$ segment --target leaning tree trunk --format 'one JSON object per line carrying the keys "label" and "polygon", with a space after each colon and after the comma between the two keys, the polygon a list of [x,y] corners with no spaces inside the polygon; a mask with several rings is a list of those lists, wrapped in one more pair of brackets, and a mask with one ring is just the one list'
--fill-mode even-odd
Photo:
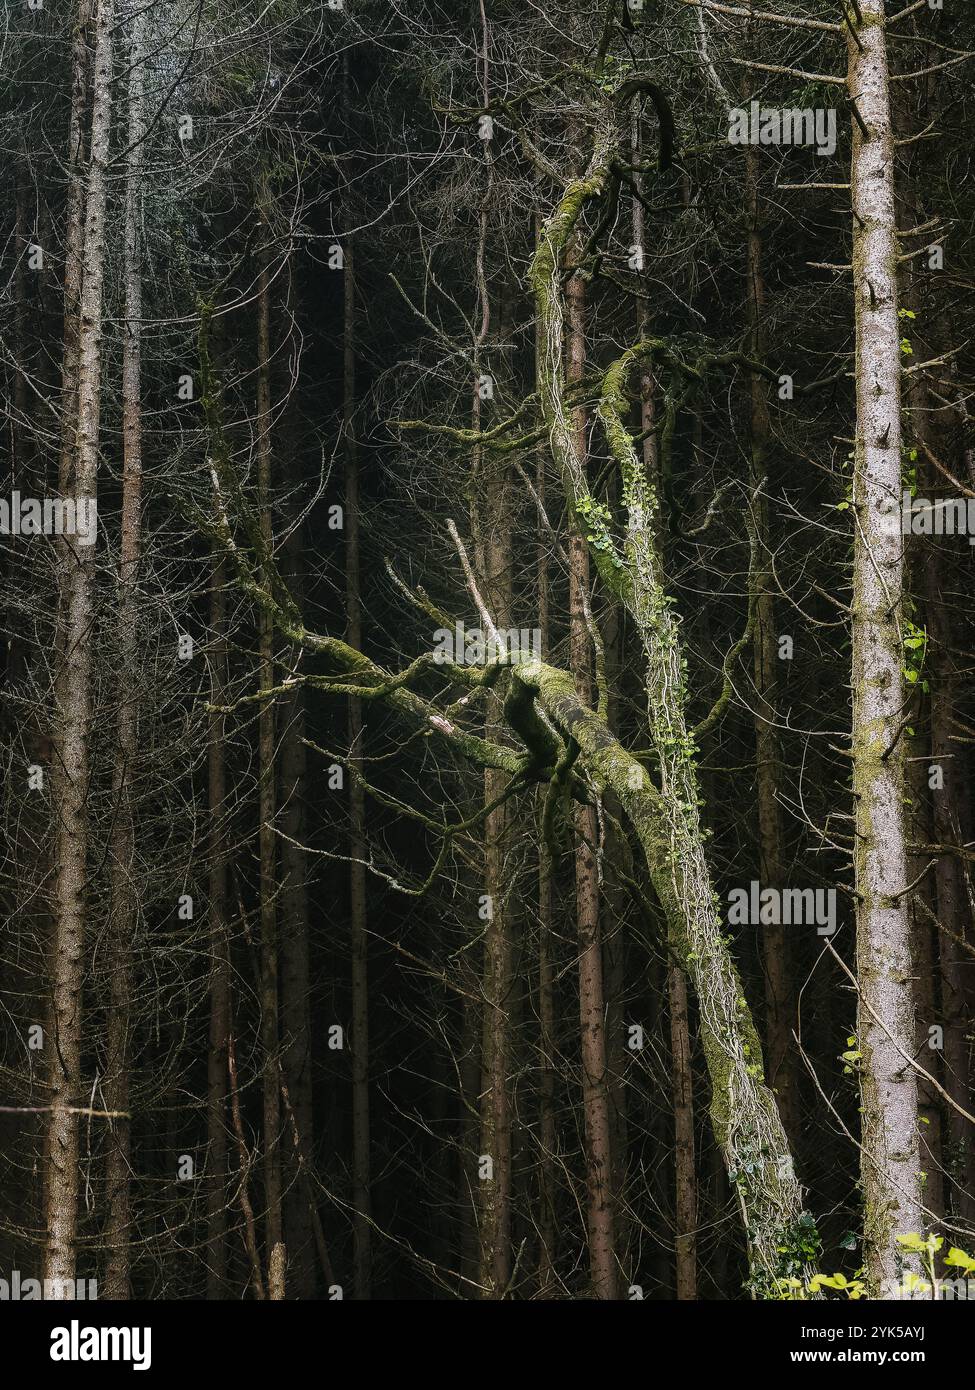
{"label": "leaning tree trunk", "polygon": [[628,531],[622,554],[613,538],[606,513],[594,499],[577,464],[572,420],[565,400],[562,345],[565,317],[562,280],[564,254],[585,202],[604,193],[619,139],[611,115],[598,132],[587,174],[571,182],[545,226],[530,272],[545,338],[542,402],[553,454],[576,513],[583,518],[594,559],[610,592],[625,603],[645,648],[649,728],[661,769],[660,789],[653,786],[642,765],[625,753],[601,720],[587,711],[560,675],[543,675],[538,664],[517,668],[523,683],[534,684],[550,717],[577,740],[593,771],[617,792],[646,852],[652,881],[667,918],[672,947],[690,975],[699,1000],[701,1040],[712,1085],[711,1120],[739,1199],[748,1236],[754,1289],[764,1293],[781,1273],[806,1265],[814,1225],[806,1213],[777,1106],[764,1080],[761,1046],[724,935],[724,928],[705,856],[699,810],[694,743],[686,724],[685,665],[656,542],[656,495],[623,421],[628,411],[626,384],[631,367],[652,355],[652,345],[644,343],[623,356],[605,376],[599,414],[621,472]]}
{"label": "leaning tree trunk", "polygon": [[[80,545],[77,536],[62,539],[59,651],[63,665],[57,682],[59,766],[55,783],[56,832],[51,1017],[54,1036],[48,1047],[50,1099],[47,1151],[45,1278],[59,1282],[75,1279],[78,1195],[78,1115],[82,1045],[82,1011],[88,836],[89,745],[92,695],[92,630],[94,618],[94,545]],[[109,156],[111,119],[114,0],[101,0],[97,12],[92,88],[91,148],[86,196],[78,338],[76,431],[65,494],[90,505],[96,498],[100,416],[102,299],[105,264],[106,169]]]}
{"label": "leaning tree trunk", "polygon": [[852,633],[853,735],[853,786],[856,808],[855,882],[857,901],[858,1042],[861,1055],[862,1133],[861,1167],[865,1209],[865,1260],[871,1286],[897,1279],[902,1260],[895,1235],[920,1231],[922,1222],[916,1075],[911,1064],[915,1046],[911,945],[905,889],[907,882],[904,801],[904,677],[900,627],[903,579],[903,542],[898,521],[901,484],[901,383],[894,161],[883,0],[861,0],[862,19],[850,35],[848,86],[866,131],[854,123],[851,186],[853,211],[857,418],[854,489],[854,556]]}

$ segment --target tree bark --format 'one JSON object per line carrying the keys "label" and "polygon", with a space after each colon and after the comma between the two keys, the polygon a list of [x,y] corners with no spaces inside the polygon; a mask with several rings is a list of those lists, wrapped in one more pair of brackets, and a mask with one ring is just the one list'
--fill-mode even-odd
{"label": "tree bark", "polygon": [[[702,1043],[712,1083],[712,1120],[730,1172],[736,1182],[750,1240],[753,1284],[765,1292],[790,1262],[801,1266],[810,1219],[805,1215],[786,1137],[773,1097],[764,1083],[760,1044],[727,946],[706,861],[699,812],[693,741],[686,726],[684,663],[658,552],[656,496],[624,424],[627,374],[639,361],[653,356],[653,343],[639,344],[611,367],[604,380],[599,415],[622,477],[622,497],[628,520],[622,554],[578,464],[574,429],[564,397],[561,340],[565,312],[561,288],[563,255],[584,204],[604,192],[619,136],[611,117],[598,130],[587,172],[570,183],[545,227],[530,272],[547,345],[542,401],[554,456],[575,511],[584,517],[587,537],[607,588],[622,601],[633,618],[645,650],[649,729],[661,766],[661,788],[652,788],[647,773],[632,759],[625,768],[618,761],[619,746],[600,721],[593,721],[589,768],[616,789],[646,851],[652,879],[670,926],[672,946],[691,974],[700,1002]],[[574,695],[571,710],[563,690],[558,697],[577,743],[590,721]]]}
{"label": "tree bark", "polygon": [[89,55],[90,28],[93,16],[93,0],[78,0],[72,43],[72,86],[67,155],[68,188],[67,193],[65,254],[63,290],[64,302],[64,323],[61,392],[61,444],[59,466],[59,490],[64,496],[68,487],[75,444],[79,355],[80,312],[86,215],[85,166],[86,143],[85,120],[92,76]]}
{"label": "tree bark", "polygon": [[[778,796],[783,768],[777,730],[776,690],[778,662],[773,578],[769,558],[772,553],[766,483],[771,435],[767,378],[753,370],[750,377],[751,478],[753,521],[758,558],[752,593],[754,628],[752,644],[755,697],[756,782],[759,841],[759,874],[762,887],[785,888],[786,860],[783,818]],[[762,927],[762,946],[766,991],[766,1039],[768,1080],[776,1094],[783,1122],[794,1148],[800,1135],[796,1087],[796,1050],[792,1035],[795,1022],[795,1003],[787,928],[771,923]],[[759,150],[749,145],[745,157],[746,174],[748,310],[751,357],[764,364],[766,354],[765,287],[759,177]],[[751,100],[751,83],[745,86],[745,101]]]}
{"label": "tree bark", "polygon": [[[281,888],[282,950],[281,959],[281,995],[284,1072],[299,1141],[299,1153],[285,1140],[289,1156],[286,1168],[288,1177],[284,1208],[285,1242],[289,1259],[288,1285],[291,1295],[301,1300],[314,1299],[316,1290],[314,1233],[310,1204],[314,1199],[307,1173],[302,1171],[302,1159],[308,1163],[314,1150],[309,913],[308,878],[304,846],[306,834],[306,767],[304,695],[299,688],[281,704],[282,751],[281,790],[282,811]],[[286,580],[300,607],[304,586],[302,529],[296,528],[286,542]]]}
{"label": "tree bark", "polygon": [[218,708],[226,703],[227,663],[226,561],[217,554],[213,565],[209,600],[211,688],[208,753],[208,912],[210,947],[210,1005],[207,1095],[207,1299],[215,1300],[227,1295],[228,1126],[230,998],[228,923],[228,895],[227,776],[225,742],[225,717]]}
{"label": "tree bark", "polygon": [[[542,1298],[553,1297],[555,1292],[556,1226],[556,1157],[557,1133],[555,1102],[556,1084],[555,1055],[556,1037],[554,903],[553,865],[551,848],[543,832],[539,837],[538,882],[538,1006],[539,1040],[538,1288]],[[536,560],[537,612],[542,657],[547,660],[550,646],[548,540],[543,533],[540,516]],[[539,449],[537,458],[535,483],[538,507],[543,514],[546,506],[546,451]],[[540,335],[536,332],[536,387],[540,379],[538,362],[542,347]],[[536,234],[540,227],[540,218],[536,215]]]}
{"label": "tree bark", "polygon": [[[280,1133],[279,985],[278,980],[276,813],[276,725],[274,701],[270,699],[262,703],[259,718],[259,838],[261,955],[261,1031],[263,1054],[263,1110],[265,1233],[266,1258],[269,1263],[283,1235]],[[272,467],[271,367],[271,309],[270,276],[265,251],[259,272],[257,302],[257,400],[258,500],[262,540],[266,555],[272,554],[273,520],[270,492]],[[262,611],[259,621],[259,684],[263,691],[275,686],[274,623]]]}
{"label": "tree bark", "polygon": [[[599,832],[595,807],[592,803],[575,807],[575,857],[576,925],[579,954],[579,994],[584,1126],[586,1142],[587,1218],[591,1276],[594,1297],[611,1300],[616,1297],[616,1265],[601,933],[599,876],[596,858]],[[586,704],[592,704],[590,615],[589,610],[590,571],[587,540],[574,515],[568,540],[569,562],[569,612],[570,664],[578,697]],[[586,358],[586,288],[580,275],[572,275],[566,288],[567,312],[567,344],[566,385],[570,387],[582,380]],[[585,409],[575,409],[572,420],[572,442],[577,470],[585,476],[588,455]]]}
{"label": "tree bark", "polygon": [[686,978],[679,967],[671,966],[668,971],[668,992],[670,1007],[671,1053],[674,1070],[674,1106],[676,1197],[676,1294],[678,1300],[696,1300],[697,1293],[697,1192],[692,1071]]}
{"label": "tree bark", "polygon": [[857,417],[854,489],[854,555],[852,637],[853,731],[853,787],[856,806],[855,886],[857,894],[858,1043],[861,1056],[862,1137],[861,1172],[865,1206],[864,1248],[868,1279],[873,1288],[897,1279],[903,1260],[895,1236],[922,1230],[916,1075],[908,1060],[913,1056],[915,1032],[911,948],[905,890],[907,884],[904,809],[904,684],[900,626],[903,583],[903,542],[898,519],[901,483],[900,350],[893,142],[883,0],[861,0],[862,19],[850,34],[848,83],[868,135],[854,123],[851,180],[853,210]]}
{"label": "tree bark", "polygon": [[[351,934],[354,1282],[356,1299],[365,1300],[371,1298],[372,1258],[369,1069],[368,933],[366,874],[365,798],[359,774],[362,766],[364,729],[362,701],[353,696],[349,703],[350,787],[349,893]],[[350,644],[361,650],[362,626],[358,460],[355,430],[356,384],[356,291],[354,249],[351,238],[346,239],[344,254],[344,322],[343,429],[345,452],[346,598],[347,632]]]}
{"label": "tree bark", "polygon": [[[54,789],[57,823],[55,850],[55,910],[52,993],[53,1038],[48,1047],[50,1099],[47,1152],[45,1279],[63,1281],[75,1278],[78,1194],[78,1117],[72,1110],[78,1103],[82,1054],[82,993],[87,881],[89,745],[91,717],[91,633],[94,616],[94,546],[80,545],[78,536],[62,538],[60,576],[60,635],[58,645],[63,664],[57,684],[59,763]],[[88,504],[96,498],[99,448],[102,306],[105,259],[106,170],[109,157],[111,121],[114,0],[99,0],[95,25],[90,156],[86,194],[77,358],[77,403],[74,442],[63,494]]]}
{"label": "tree bark", "polygon": [[[142,422],[141,343],[142,318],[142,171],[146,130],[144,111],[145,61],[143,49],[143,14],[137,10],[130,19],[128,111],[124,240],[125,326],[122,373],[123,445],[122,529],[119,568],[119,704],[113,785],[115,813],[110,862],[111,924],[111,987],[105,1096],[108,1110],[126,1112],[129,1106],[129,1038],[131,1027],[132,947],[139,920],[139,887],[136,877],[136,792],[139,756],[139,617],[138,583],[142,538]],[[129,1119],[112,1120],[106,1162],[106,1199],[108,1210],[104,1235],[108,1251],[103,1297],[125,1300],[131,1296],[129,1240],[130,1214],[131,1126]]]}

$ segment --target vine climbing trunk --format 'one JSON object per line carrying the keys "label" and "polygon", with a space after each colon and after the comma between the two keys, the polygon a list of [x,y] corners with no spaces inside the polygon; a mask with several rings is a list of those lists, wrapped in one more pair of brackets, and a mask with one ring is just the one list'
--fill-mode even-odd
{"label": "vine climbing trunk", "polygon": [[778,1276],[804,1267],[814,1248],[815,1225],[805,1212],[787,1139],[773,1095],[764,1081],[761,1047],[729,948],[705,856],[696,778],[694,742],[686,723],[685,665],[670,597],[666,592],[657,539],[657,498],[624,421],[628,412],[627,383],[632,367],[652,355],[652,344],[640,344],[617,361],[604,378],[598,415],[621,474],[626,537],[621,547],[612,534],[607,509],[594,499],[578,463],[573,425],[564,390],[563,339],[566,315],[563,282],[565,252],[586,203],[605,194],[619,138],[612,111],[601,115],[587,172],[571,181],[543,228],[530,271],[546,347],[540,394],[552,452],[570,502],[584,526],[589,548],[606,588],[629,611],[644,648],[649,729],[660,766],[659,789],[560,676],[543,672],[538,664],[516,667],[520,679],[535,690],[551,719],[579,744],[591,775],[613,786],[641,841],[655,889],[667,919],[672,950],[691,977],[699,1002],[701,1040],[712,1087],[711,1112],[715,1133],[737,1192],[749,1241],[753,1289],[762,1294],[773,1290]]}

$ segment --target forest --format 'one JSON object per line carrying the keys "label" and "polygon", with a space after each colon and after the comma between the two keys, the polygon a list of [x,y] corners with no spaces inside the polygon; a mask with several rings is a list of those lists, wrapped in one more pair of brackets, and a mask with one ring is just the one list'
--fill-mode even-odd
{"label": "forest", "polygon": [[975,533],[975,6],[965,0],[63,0],[6,0],[0,42],[0,1297],[124,1301],[877,1301],[975,1298],[975,619],[972,604]]}

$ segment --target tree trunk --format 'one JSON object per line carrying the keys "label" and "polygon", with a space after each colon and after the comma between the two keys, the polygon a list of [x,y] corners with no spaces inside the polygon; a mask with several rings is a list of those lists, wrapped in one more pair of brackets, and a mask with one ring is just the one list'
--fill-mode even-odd
{"label": "tree trunk", "polygon": [[[556,1021],[554,982],[554,894],[552,852],[545,835],[539,836],[538,889],[539,1139],[538,1288],[542,1298],[554,1296],[556,1250],[555,1167],[557,1136],[555,1103],[556,1073],[555,1069]],[[547,660],[550,642],[549,615],[548,538],[544,535],[540,516],[536,560],[537,612],[542,657]],[[540,510],[544,511],[546,504],[546,453],[539,449],[536,471],[536,493]],[[536,341],[536,355],[542,348]]]}
{"label": "tree trunk", "polygon": [[853,694],[853,786],[856,805],[855,885],[857,894],[858,1041],[861,1060],[862,1131],[861,1172],[865,1206],[865,1258],[871,1287],[896,1280],[903,1260],[895,1235],[921,1231],[917,1085],[912,1065],[915,1032],[909,921],[904,893],[907,884],[904,809],[904,687],[900,628],[903,580],[903,542],[898,524],[901,477],[900,362],[894,162],[883,0],[861,0],[863,21],[850,36],[848,86],[869,136],[854,123],[851,179],[854,222],[857,420],[854,487]]}
{"label": "tree trunk", "polygon": [[[506,1296],[511,1272],[511,1126],[509,1066],[511,1042],[512,946],[507,900],[508,809],[504,803],[486,814],[484,824],[484,929],[482,1041],[481,1128],[479,1162],[490,1159],[490,1175],[479,1173],[480,1211],[480,1282],[486,1298],[497,1299]],[[497,459],[476,457],[474,473],[486,476],[474,519],[481,589],[497,626],[505,630],[511,622],[511,529],[508,511],[506,464]],[[494,769],[484,774],[484,805],[491,806],[504,791],[508,778]],[[501,704],[493,694],[486,700],[485,719],[487,736],[501,715]],[[479,372],[475,353],[476,376],[473,397],[473,427],[480,430]],[[489,320],[485,298],[482,332],[486,334]],[[482,247],[487,211],[482,212]]]}
{"label": "tree trunk", "polygon": [[90,92],[89,42],[94,0],[79,0],[72,42],[72,86],[67,155],[68,188],[66,223],[64,282],[64,322],[61,391],[61,442],[59,466],[59,491],[66,496],[75,448],[79,354],[80,308],[82,286],[86,207],[84,175],[85,167],[85,118]]}
{"label": "tree trunk", "polygon": [[[70,1109],[80,1103],[88,828],[89,739],[91,719],[91,631],[94,618],[94,545],[84,546],[76,535],[61,540],[59,652],[64,662],[57,685],[59,754],[54,794],[57,818],[55,854],[55,912],[51,1014],[54,1036],[48,1047],[51,1114],[48,1127],[45,1278],[61,1281],[75,1278],[78,1193],[78,1116]],[[78,340],[76,431],[64,494],[88,505],[96,498],[100,418],[102,298],[105,263],[106,169],[110,146],[114,0],[98,0],[95,38],[90,157],[86,195]]]}
{"label": "tree trunk", "polygon": [[[261,704],[259,720],[259,823],[261,958],[261,1030],[263,1053],[263,1124],[264,1146],[265,1255],[268,1263],[283,1235],[280,1135],[280,1083],[277,914],[275,710],[272,698]],[[259,273],[257,304],[258,374],[257,378],[258,496],[262,543],[269,556],[273,545],[273,522],[270,492],[272,464],[270,277],[265,254]],[[274,686],[274,625],[263,612],[259,618],[260,688],[266,691]],[[271,1295],[280,1285],[273,1284]]]}
{"label": "tree trunk", "polygon": [[[712,1120],[730,1172],[736,1182],[749,1235],[754,1285],[764,1293],[787,1267],[805,1265],[810,1219],[805,1215],[786,1137],[773,1097],[764,1083],[760,1044],[728,949],[706,860],[699,811],[693,741],[686,726],[684,663],[658,552],[656,496],[623,422],[628,409],[625,384],[630,368],[654,353],[653,342],[640,344],[611,367],[604,380],[599,415],[622,477],[622,496],[627,515],[625,550],[619,551],[578,464],[576,435],[562,387],[563,255],[584,204],[604,191],[619,136],[612,122],[599,129],[587,172],[570,183],[544,228],[530,271],[547,345],[541,396],[553,452],[574,509],[583,516],[594,556],[608,590],[620,598],[632,616],[645,650],[649,729],[661,766],[661,788],[654,788],[641,765],[624,753],[598,717],[584,714],[574,689],[570,703],[562,677],[542,680],[566,714],[576,743],[589,733],[588,767],[617,791],[646,851],[654,886],[668,920],[672,946],[691,974],[700,1002],[702,1044],[712,1083]],[[515,672],[530,687],[534,682],[522,664]]]}
{"label": "tree trunk", "polygon": [[210,947],[210,1009],[207,1097],[207,1298],[219,1299],[227,1295],[227,1210],[230,1200],[228,1189],[228,1121],[230,998],[228,926],[228,889],[227,780],[225,738],[225,716],[217,712],[227,699],[226,562],[216,558],[212,571],[209,614],[212,646],[210,656],[211,685],[208,754],[208,803],[209,823],[208,846],[208,912]]}
{"label": "tree trunk", "polygon": [[[596,858],[599,832],[595,807],[589,804],[575,807],[575,858],[576,920],[579,955],[580,1032],[587,1181],[587,1219],[592,1287],[596,1298],[613,1300],[616,1296],[616,1266],[601,934],[599,877]],[[592,705],[590,616],[588,612],[590,583],[588,544],[575,517],[569,537],[569,589],[570,665],[580,701]],[[566,287],[568,350],[566,383],[569,387],[583,379],[586,356],[585,321],[585,286],[581,277],[573,274]],[[572,436],[578,470],[585,475],[587,459],[586,415],[583,409],[573,411]]]}
{"label": "tree trunk", "polygon": [[[128,115],[124,241],[125,331],[123,350],[123,472],[122,527],[119,573],[119,706],[113,782],[114,824],[110,863],[111,921],[111,991],[105,1095],[108,1110],[126,1112],[129,1105],[129,1052],[132,946],[139,919],[139,886],[136,880],[135,790],[139,752],[139,611],[137,583],[142,540],[142,427],[141,374],[142,266],[141,228],[143,144],[145,140],[143,14],[137,10],[130,21]],[[129,1119],[112,1120],[106,1164],[106,1199],[108,1210],[105,1233],[108,1255],[103,1296],[111,1300],[131,1297],[129,1262],[131,1127]]]}
{"label": "tree trunk", "polygon": [[[282,812],[281,889],[282,950],[281,963],[283,1067],[301,1153],[294,1153],[294,1145],[286,1140],[288,1182],[284,1208],[285,1238],[289,1264],[288,1281],[290,1294],[301,1300],[314,1299],[316,1290],[314,1232],[310,1205],[314,1198],[309,1173],[302,1171],[302,1161],[310,1163],[314,1148],[311,1021],[310,1012],[310,957],[308,880],[304,844],[307,831],[305,808],[306,787],[305,710],[301,688],[281,703],[282,750],[281,789]],[[286,543],[286,581],[300,608],[304,587],[302,529],[297,526]],[[285,1121],[286,1134],[291,1124]]]}
{"label": "tree trunk", "polygon": [[697,1192],[692,1069],[686,979],[680,967],[671,966],[668,971],[668,989],[671,1030],[671,1053],[674,1070],[674,1106],[676,1197],[676,1294],[678,1300],[695,1300],[697,1296]]}
{"label": "tree trunk", "polygon": [[[778,799],[782,768],[775,699],[778,663],[773,579],[769,558],[773,552],[769,523],[767,470],[771,435],[767,379],[757,371],[750,372],[751,479],[753,523],[758,559],[750,598],[753,606],[753,669],[755,696],[756,783],[759,839],[759,875],[762,886],[781,890],[785,887],[786,859],[782,810]],[[777,923],[761,927],[766,996],[766,1041],[768,1081],[775,1092],[785,1128],[795,1148],[800,1137],[796,1087],[796,1049],[792,1035],[795,1022],[795,1002],[787,928]],[[745,155],[747,216],[748,317],[751,358],[764,364],[766,354],[765,291],[759,181],[759,150],[749,145]],[[744,101],[751,100],[751,83],[746,85]]]}
{"label": "tree trunk", "polygon": [[[350,791],[349,891],[351,940],[354,1288],[357,1300],[370,1299],[372,1283],[369,1066],[368,933],[366,874],[365,798],[359,775],[362,767],[364,727],[362,701],[354,697],[349,701]],[[354,412],[356,404],[356,291],[354,253],[351,237],[346,240],[344,254],[344,329],[343,430],[345,453],[346,601],[348,642],[361,650],[362,638],[358,462]]]}

